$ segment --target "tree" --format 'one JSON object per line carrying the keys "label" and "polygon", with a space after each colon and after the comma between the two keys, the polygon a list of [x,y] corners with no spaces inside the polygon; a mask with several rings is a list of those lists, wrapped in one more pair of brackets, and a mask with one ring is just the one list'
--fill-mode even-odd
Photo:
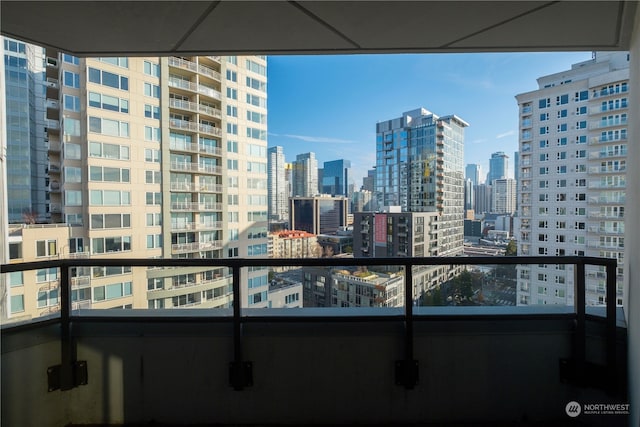
{"label": "tree", "polygon": [[515,242],[515,240],[510,240],[506,248],[505,252],[505,256],[517,256],[517,246]]}

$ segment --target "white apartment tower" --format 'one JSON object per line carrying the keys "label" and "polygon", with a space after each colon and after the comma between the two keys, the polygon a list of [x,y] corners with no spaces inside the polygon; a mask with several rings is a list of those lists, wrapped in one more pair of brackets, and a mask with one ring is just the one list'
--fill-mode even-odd
{"label": "white apartment tower", "polygon": [[505,178],[501,179],[494,179],[492,187],[492,207],[491,212],[501,214],[513,214],[516,210],[516,180],[509,178]]}
{"label": "white apartment tower", "polygon": [[269,220],[278,221],[283,221],[287,219],[288,215],[288,200],[289,194],[287,190],[286,173],[286,165],[283,147],[279,146],[275,146],[268,149],[268,191],[269,213]]}
{"label": "white apartment tower", "polygon": [[[627,140],[629,58],[626,52],[596,52],[591,60],[572,65],[572,69],[537,79],[540,89],[515,96],[519,105],[519,205],[520,227],[518,235],[518,255],[542,255],[557,256],[568,255],[609,257],[618,259],[616,303],[622,304],[622,279],[624,256],[624,218]],[[572,268],[549,264],[518,267],[518,304],[572,304],[574,295],[574,273]],[[596,268],[587,268],[587,305],[599,305],[605,303],[605,273]]]}
{"label": "white apartment tower", "polygon": [[[136,57],[82,58],[47,50],[46,99],[49,210],[52,222],[71,224],[70,240],[55,242],[56,256],[163,258],[194,258],[267,257],[267,145],[266,56]],[[88,308],[115,308],[230,307],[232,300],[230,272],[222,268],[156,269],[130,268],[87,268],[73,271],[73,302]],[[265,308],[268,304],[268,271],[262,267],[243,271],[242,306]],[[23,241],[23,246],[36,243]]]}

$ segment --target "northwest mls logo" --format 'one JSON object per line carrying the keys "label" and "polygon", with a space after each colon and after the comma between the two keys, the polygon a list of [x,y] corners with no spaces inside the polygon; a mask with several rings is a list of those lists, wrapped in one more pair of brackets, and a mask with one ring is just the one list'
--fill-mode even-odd
{"label": "northwest mls logo", "polygon": [[581,404],[572,400],[565,406],[565,411],[568,416],[573,418],[579,416],[580,414],[587,415],[629,415],[629,404],[611,404],[589,403]]}
{"label": "northwest mls logo", "polygon": [[573,418],[579,416],[582,410],[581,406],[578,402],[572,401],[568,403],[567,404],[565,408],[566,413],[568,416]]}

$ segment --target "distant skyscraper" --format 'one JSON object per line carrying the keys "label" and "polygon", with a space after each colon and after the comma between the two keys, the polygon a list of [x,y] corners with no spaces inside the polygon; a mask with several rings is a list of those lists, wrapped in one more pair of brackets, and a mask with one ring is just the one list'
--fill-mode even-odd
{"label": "distant skyscraper", "polygon": [[285,178],[286,166],[283,147],[279,146],[268,148],[268,192],[269,214],[269,220],[282,221],[287,219],[288,200],[287,185]]}
{"label": "distant skyscraper", "polygon": [[508,170],[508,156],[503,152],[497,152],[492,154],[490,161],[489,171],[487,177],[487,184],[492,185],[492,180],[498,179],[507,178]]}
{"label": "distant skyscraper", "polygon": [[474,187],[475,191],[475,211],[476,215],[481,215],[490,212],[492,208],[492,200],[491,196],[492,188],[490,185],[484,184],[480,184]]}
{"label": "distant skyscraper", "polygon": [[423,108],[403,113],[401,117],[378,123],[376,127],[377,139],[376,191],[378,195],[380,206],[400,206],[402,211],[417,212],[440,212],[438,231],[444,237],[439,240],[439,255],[454,255],[462,252],[463,244],[464,176],[464,129],[468,124],[455,115],[440,117]]}
{"label": "distant skyscraper", "polygon": [[492,190],[492,206],[491,213],[508,214],[513,214],[516,210],[516,181],[513,179],[507,178],[509,179],[497,179],[493,181]]}
{"label": "distant skyscraper", "polygon": [[475,209],[475,208],[474,185],[470,179],[466,179],[465,182],[464,195],[465,193],[465,210],[471,210]]}
{"label": "distant skyscraper", "polygon": [[[519,208],[520,226],[517,234],[519,255],[586,256],[614,258],[619,261],[616,277],[618,291],[613,295],[606,295],[604,273],[596,267],[586,266],[586,305],[603,305],[607,297],[616,299],[617,304],[622,304],[623,278],[626,184],[626,160],[628,141],[628,119],[631,96],[629,89],[629,56],[627,52],[596,52],[593,59],[572,65],[572,69],[538,78],[538,90],[516,95],[519,106],[519,151],[521,155],[519,170]],[[541,304],[572,304],[574,295],[574,266],[560,269],[553,265],[519,265],[517,295],[518,305]]]}
{"label": "distant skyscraper", "polygon": [[347,226],[348,199],[343,196],[334,197],[322,196],[314,197],[294,197],[290,199],[289,208],[289,222],[291,230],[302,230],[314,234],[336,234],[339,228]]}
{"label": "distant skyscraper", "polygon": [[293,177],[292,196],[295,197],[311,197],[318,194],[318,166],[317,161],[313,152],[309,152],[302,154],[298,154],[295,161],[292,164],[292,173]]}
{"label": "distant skyscraper", "polygon": [[465,170],[465,179],[467,179],[471,180],[473,186],[480,184],[481,165],[477,164],[467,164]]}
{"label": "distant skyscraper", "polygon": [[372,169],[367,171],[367,176],[363,178],[363,182],[362,189],[373,193],[375,190],[375,169]]}
{"label": "distant skyscraper", "polygon": [[49,220],[47,192],[50,187],[60,190],[61,182],[57,179],[50,179],[47,175],[47,151],[50,145],[60,148],[60,141],[53,136],[49,137],[48,131],[50,127],[59,129],[60,125],[57,120],[47,120],[45,112],[45,97],[50,99],[51,107],[59,118],[57,97],[49,96],[50,92],[45,92],[46,79],[49,74],[55,75],[56,86],[58,69],[57,58],[46,58],[44,48],[8,38],[3,38],[3,51],[5,90],[0,96],[6,100],[6,122],[6,200],[8,204],[8,223],[19,223],[32,221],[45,222]]}
{"label": "distant skyscraper", "polygon": [[349,183],[351,171],[351,161],[342,159],[326,162],[324,164],[322,182],[322,193],[336,196],[338,195],[349,196]]}

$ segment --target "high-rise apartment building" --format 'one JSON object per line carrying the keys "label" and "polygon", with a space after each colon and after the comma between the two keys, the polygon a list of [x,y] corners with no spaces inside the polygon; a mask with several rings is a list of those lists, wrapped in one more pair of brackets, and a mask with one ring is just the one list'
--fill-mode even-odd
{"label": "high-rise apartment building", "polygon": [[309,152],[302,154],[298,154],[295,161],[292,164],[292,197],[313,197],[319,193],[318,180],[318,164],[314,152]]}
{"label": "high-rise apartment building", "polygon": [[462,253],[463,243],[464,199],[464,128],[469,125],[458,117],[454,115],[440,117],[423,108],[403,113],[401,117],[381,122],[376,125],[376,189],[379,199],[379,206],[400,206],[403,212],[437,212],[441,215],[439,221],[439,250],[441,255],[454,255]]}
{"label": "high-rise apartment building", "polygon": [[348,160],[341,159],[323,163],[324,165],[322,179],[322,193],[334,196],[350,196],[349,187],[349,182],[351,178],[351,162]]}
{"label": "high-rise apartment building", "polygon": [[[48,189],[59,187],[58,180],[50,180],[47,174],[47,149],[49,145],[57,143],[48,141],[48,129],[59,126],[59,121],[45,119],[45,109],[52,109],[51,117],[58,115],[58,99],[49,99],[45,103],[45,88],[51,84],[57,84],[57,59],[46,58],[44,48],[8,38],[2,38],[4,93],[0,95],[5,101],[2,114],[5,114],[3,126],[6,130],[6,152],[1,153],[9,160],[6,164],[6,180],[3,184],[6,200],[10,202],[7,207],[7,223],[45,222],[49,219],[48,210]],[[52,82],[49,75],[55,76]]]}
{"label": "high-rise apartment building", "polygon": [[508,170],[508,156],[503,152],[494,152],[489,161],[489,170],[486,183],[491,186],[494,180],[499,179],[507,178]]}
{"label": "high-rise apartment building", "polygon": [[514,179],[506,178],[504,179],[497,179],[493,181],[492,190],[492,208],[490,212],[500,214],[512,214],[516,212],[516,182]]}
{"label": "high-rise apartment building", "polygon": [[[79,58],[47,49],[46,115],[47,165],[50,222],[72,225],[69,240],[56,242],[59,256],[167,258],[267,257],[267,159],[266,58],[261,56],[143,57]],[[140,308],[203,307],[229,307],[231,303],[231,277],[224,268],[161,269],[111,269],[91,268],[74,271],[75,281],[83,287],[73,287],[74,303],[87,302],[93,308],[128,307]],[[242,306],[267,307],[268,283],[266,269],[255,268],[244,273]]]}
{"label": "high-rise apartment building", "polygon": [[283,147],[279,146],[268,148],[268,189],[269,221],[283,221],[287,219],[288,213],[288,202],[289,194],[287,190],[286,173],[286,165]]}
{"label": "high-rise apartment building", "polygon": [[474,192],[475,214],[479,216],[491,212],[492,206],[492,186],[485,183],[483,184],[479,184],[474,187]]}
{"label": "high-rise apartment building", "polygon": [[[625,52],[597,52],[591,60],[574,64],[571,69],[537,79],[539,90],[517,95],[520,121],[519,142],[520,162],[519,205],[520,227],[518,238],[518,255],[583,255],[616,258],[618,262],[616,303],[622,304],[624,241],[628,101],[629,55]],[[570,304],[573,300],[574,275],[571,265],[565,269],[551,265],[520,266],[518,276],[518,304]],[[599,269],[587,267],[586,299],[589,305],[603,304],[605,300],[605,273]]]}

